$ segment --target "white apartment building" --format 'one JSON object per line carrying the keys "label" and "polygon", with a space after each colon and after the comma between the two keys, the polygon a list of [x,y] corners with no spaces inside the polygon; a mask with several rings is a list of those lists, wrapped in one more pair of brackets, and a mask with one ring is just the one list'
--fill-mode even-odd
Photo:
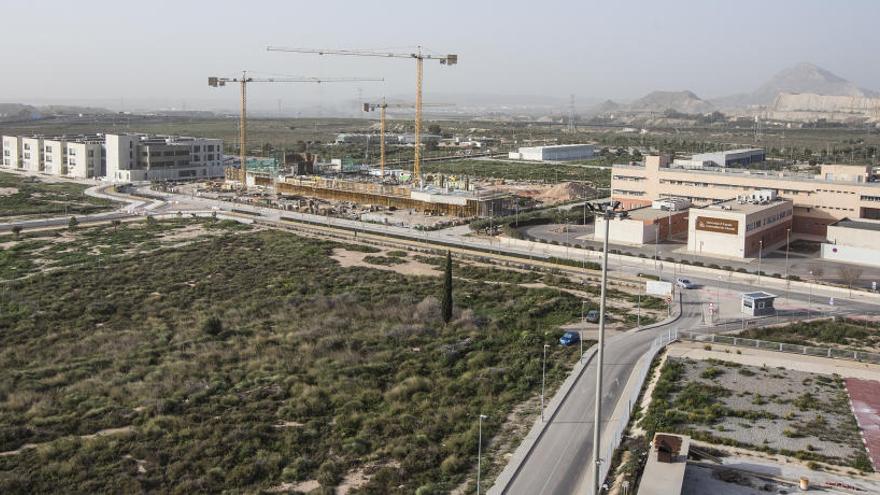
{"label": "white apartment building", "polygon": [[31,172],[74,178],[106,177],[113,182],[195,179],[223,177],[224,173],[222,140],[216,139],[172,136],[150,136],[142,134],[100,135],[52,138],[3,136],[2,145],[2,168],[25,170]]}
{"label": "white apartment building", "polygon": [[22,166],[22,155],[21,138],[16,136],[4,136],[2,138],[2,161],[0,161],[3,168],[12,169],[20,169]]}
{"label": "white apartment building", "polygon": [[22,155],[22,164],[21,169],[31,172],[43,172],[43,139],[38,137],[30,138],[21,137]]}

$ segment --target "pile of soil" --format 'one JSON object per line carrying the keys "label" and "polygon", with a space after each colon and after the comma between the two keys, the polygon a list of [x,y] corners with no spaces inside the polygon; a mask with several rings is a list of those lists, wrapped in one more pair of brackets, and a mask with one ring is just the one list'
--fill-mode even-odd
{"label": "pile of soil", "polygon": [[541,194],[536,198],[546,203],[555,203],[569,201],[577,199],[595,197],[596,190],[580,182],[563,182],[552,187]]}

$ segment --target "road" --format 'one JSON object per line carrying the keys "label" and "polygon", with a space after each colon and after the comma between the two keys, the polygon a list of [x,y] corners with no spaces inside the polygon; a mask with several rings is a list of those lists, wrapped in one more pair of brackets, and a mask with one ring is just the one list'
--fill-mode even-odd
{"label": "road", "polygon": [[[506,489],[500,492],[513,495],[531,495],[587,493],[590,481],[587,477],[592,454],[592,443],[597,362],[594,358],[582,374],[540,438]],[[649,349],[655,338],[671,329],[688,328],[700,324],[702,316],[699,302],[691,293],[683,292],[681,317],[672,323],[647,330],[629,332],[612,337],[606,341],[603,394],[602,395],[603,423],[607,422],[618,401],[635,364]]]}
{"label": "road", "polygon": [[[569,394],[550,419],[550,424],[523,463],[504,493],[519,495],[585,493],[591,456],[596,366],[594,359],[580,376]],[[281,222],[286,218],[321,225],[401,238],[424,243],[492,251],[485,256],[510,254],[536,259],[546,259],[553,255],[579,261],[587,254],[550,251],[551,246],[532,243],[525,247],[513,243],[472,236],[466,227],[423,232],[407,228],[365,223],[357,221],[277,210],[176,194],[163,194],[165,202],[133,203],[114,214],[131,216],[145,213],[200,210],[243,211],[259,219]],[[712,300],[704,291],[682,291],[682,314],[677,321],[663,326],[615,335],[606,341],[605,385],[602,396],[605,423],[620,398],[636,362],[646,353],[657,336],[671,329],[692,330],[702,325],[702,298]],[[877,312],[880,308],[875,300],[862,296],[847,299],[820,285],[811,285],[808,293],[804,287],[785,293],[788,305],[809,307],[813,310],[834,311],[838,314]],[[669,264],[678,273],[711,290],[715,288],[744,292],[759,289],[767,279],[734,280],[732,276],[719,277],[723,272],[707,274],[691,267]],[[630,275],[648,271],[653,262],[638,258],[609,257],[609,272]],[[822,303],[834,295],[837,301],[834,307]],[[67,221],[63,218],[38,222]],[[658,269],[662,275],[662,263]],[[670,271],[667,265],[666,279]]]}

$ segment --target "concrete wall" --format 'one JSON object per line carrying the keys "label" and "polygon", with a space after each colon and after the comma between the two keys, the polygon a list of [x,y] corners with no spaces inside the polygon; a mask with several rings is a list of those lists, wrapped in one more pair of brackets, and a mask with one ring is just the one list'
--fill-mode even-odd
{"label": "concrete wall", "polygon": [[108,134],[105,137],[106,161],[106,175],[112,181],[124,182],[139,179],[132,179],[129,171],[133,169],[136,163],[136,143],[137,139],[136,136]]}
{"label": "concrete wall", "polygon": [[[745,258],[758,255],[763,241],[763,251],[768,252],[784,242],[786,237],[786,230],[791,227],[791,202],[783,201],[764,209],[752,213],[735,210],[725,210],[712,208],[690,209],[688,232],[688,250],[698,254],[713,255],[737,258]],[[696,225],[701,217],[725,220],[731,222],[736,222],[736,233],[717,232],[697,229]],[[764,224],[772,218],[777,218],[774,222]]]}
{"label": "concrete wall", "polygon": [[[653,243],[655,239],[655,232],[656,226],[647,224],[640,220],[630,219],[614,219],[610,221],[609,232],[609,242],[641,245],[647,242]],[[605,230],[605,219],[597,216],[595,230],[595,240],[604,240]]]}
{"label": "concrete wall", "polygon": [[87,178],[99,176],[101,172],[101,157],[103,146],[99,143],[67,143],[67,167],[66,176],[74,178]]}
{"label": "concrete wall", "polygon": [[880,267],[880,246],[876,248],[857,247],[837,244],[822,243],[821,248],[821,258],[825,260],[871,266]]}

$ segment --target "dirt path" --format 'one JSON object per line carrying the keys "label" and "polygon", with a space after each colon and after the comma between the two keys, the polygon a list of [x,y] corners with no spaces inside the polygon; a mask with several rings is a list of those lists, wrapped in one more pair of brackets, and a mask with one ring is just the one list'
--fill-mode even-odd
{"label": "dirt path", "polygon": [[401,258],[404,262],[400,264],[392,265],[377,265],[369,263],[363,260],[368,256],[385,256],[389,250],[383,250],[377,253],[368,253],[356,251],[350,251],[343,248],[334,248],[331,258],[335,260],[343,267],[362,267],[395,272],[405,275],[428,276],[440,276],[442,273],[433,266],[410,258],[409,255],[405,258]]}
{"label": "dirt path", "polygon": [[[83,435],[79,436],[80,439],[87,440],[105,436],[125,434],[130,433],[134,427],[130,425],[124,427],[104,429],[91,434]],[[19,454],[26,450],[40,447],[51,443],[58,440],[58,439],[53,440],[37,444],[31,443],[25,444],[15,450],[3,452],[0,452],[0,457],[5,457]]]}

